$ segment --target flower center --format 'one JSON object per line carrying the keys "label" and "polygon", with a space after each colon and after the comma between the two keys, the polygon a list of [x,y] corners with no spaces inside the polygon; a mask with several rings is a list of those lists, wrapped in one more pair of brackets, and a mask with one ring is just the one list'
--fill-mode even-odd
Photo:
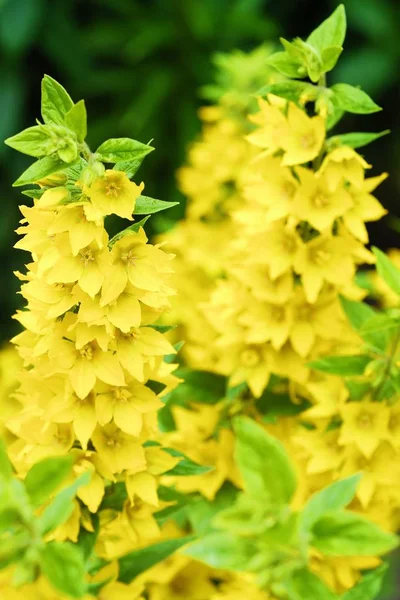
{"label": "flower center", "polygon": [[321,249],[317,249],[312,255],[312,262],[320,266],[324,265],[329,261],[331,257],[331,253],[328,251]]}
{"label": "flower center", "polygon": [[296,187],[294,183],[290,181],[287,181],[283,184],[282,189],[282,195],[283,199],[291,199],[294,195],[296,191]]}
{"label": "flower center", "polygon": [[240,361],[242,366],[250,368],[258,365],[261,359],[259,351],[254,348],[247,348],[241,352],[240,357]]}
{"label": "flower center", "polygon": [[137,258],[134,254],[133,250],[129,250],[128,252],[123,252],[120,257],[123,262],[128,263],[132,265],[134,264]]}
{"label": "flower center", "polygon": [[277,307],[272,307],[271,312],[271,317],[273,321],[279,322],[283,322],[285,319],[285,311],[283,308]]}
{"label": "flower center", "polygon": [[297,247],[297,243],[296,239],[293,235],[287,234],[285,234],[282,238],[282,246],[283,250],[287,253],[292,254],[294,253]]}
{"label": "flower center", "polygon": [[123,402],[123,403],[127,402],[131,395],[128,389],[124,388],[114,388],[113,395],[116,401]]}
{"label": "flower center", "polygon": [[93,350],[91,345],[89,343],[82,348],[79,351],[82,358],[84,358],[89,361],[92,360],[93,356]]}
{"label": "flower center", "polygon": [[362,413],[358,418],[357,422],[359,427],[362,429],[367,429],[371,428],[373,424],[373,420],[371,415],[368,413]]}
{"label": "flower center", "polygon": [[86,265],[91,262],[95,261],[92,250],[88,248],[84,249],[79,252],[79,257],[81,261],[82,262]]}
{"label": "flower center", "polygon": [[313,199],[312,201],[315,207],[318,208],[323,208],[329,205],[330,203],[329,199],[325,196],[322,194],[316,194]]}
{"label": "flower center", "polygon": [[120,191],[120,187],[114,182],[109,182],[111,183],[106,184],[105,188],[106,192],[106,195],[110,197],[118,197]]}
{"label": "flower center", "polygon": [[304,149],[309,149],[315,146],[316,140],[315,141],[315,136],[312,132],[301,137],[300,141],[301,145]]}

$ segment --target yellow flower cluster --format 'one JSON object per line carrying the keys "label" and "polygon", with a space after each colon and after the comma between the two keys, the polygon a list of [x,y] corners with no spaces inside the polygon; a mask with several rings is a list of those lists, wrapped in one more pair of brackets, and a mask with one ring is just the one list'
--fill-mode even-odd
{"label": "yellow flower cluster", "polygon": [[[251,390],[230,407],[229,411],[246,410],[258,419],[259,398],[268,418],[268,394],[288,392],[294,405],[307,401],[309,406],[298,418],[280,416],[276,424],[267,426],[287,447],[298,470],[300,483],[295,503],[299,508],[313,492],[339,478],[361,470],[365,473],[351,508],[364,513],[386,529],[396,531],[399,526],[399,493],[394,474],[400,475],[399,406],[376,403],[365,397],[361,402],[350,401],[349,392],[342,378],[317,372],[307,364],[321,356],[359,353],[363,342],[350,326],[341,306],[340,294],[352,300],[361,300],[365,292],[354,284],[354,278],[358,265],[374,263],[374,257],[365,246],[369,238],[365,224],[380,218],[387,212],[371,193],[387,175],[365,177],[370,165],[351,146],[326,146],[326,125],[323,115],[308,116],[303,107],[270,95],[265,99],[259,99],[259,111],[249,118],[255,127],[245,138],[247,146],[242,146],[243,157],[234,164],[210,139],[207,130],[189,155],[190,166],[180,171],[181,185],[189,198],[187,217],[168,237],[176,247],[177,240],[187,252],[176,274],[176,288],[186,290],[175,306],[176,314],[184,324],[189,343],[185,358],[189,366],[227,376],[230,387],[245,385]],[[316,555],[311,560],[311,566],[338,592],[352,587],[362,570],[379,564],[376,558],[323,559]],[[222,433],[227,438],[234,435],[226,428],[213,437],[208,428],[218,424],[223,406],[203,407],[192,405],[191,412],[180,407],[174,408],[178,432],[172,433],[176,445],[191,422],[196,422],[197,433],[207,441],[210,456]],[[231,453],[220,450],[215,472],[184,479],[183,485],[212,499],[224,480],[236,482]],[[216,260],[216,224],[202,214],[220,213],[221,195],[226,193],[226,180],[206,175],[202,164],[212,165],[208,173],[229,171],[229,179],[235,183],[224,205],[223,218],[219,220],[218,256]],[[207,465],[206,450],[196,445],[196,461]],[[203,193],[203,186],[213,183],[213,193]],[[225,135],[225,148],[232,149],[232,140]],[[223,442],[225,449],[233,447],[233,438]],[[194,225],[195,215],[203,215],[203,220]],[[186,598],[197,597],[186,591]],[[197,159],[207,156],[205,164]],[[168,593],[155,598],[169,598]],[[205,231],[197,237],[195,231]]]}
{"label": "yellow flower cluster", "polygon": [[[160,532],[153,514],[158,508],[157,477],[174,466],[178,461],[156,445],[148,446],[144,443],[157,437],[157,411],[164,404],[149,382],[163,389],[161,395],[174,387],[178,380],[172,373],[176,366],[163,361],[164,355],[176,353],[174,348],[154,324],[169,306],[171,265],[172,255],[149,243],[142,227],[134,225],[110,240],[104,225],[104,218],[111,213],[130,219],[142,187],[130,181],[124,172],[108,170],[89,184],[76,182],[73,191],[53,178],[46,181],[46,190],[32,207],[21,206],[23,217],[18,233],[23,236],[15,246],[32,254],[26,273],[18,275],[22,282],[21,293],[28,305],[14,316],[25,329],[13,339],[23,363],[18,388],[14,394],[16,411],[2,411],[2,425],[7,433],[9,455],[19,475],[23,476],[32,464],[45,457],[69,453],[74,459],[73,474],[77,476],[87,471],[91,473],[91,482],[79,489],[74,511],[69,520],[52,534],[55,539],[76,541],[81,526],[93,532],[93,515],[97,513],[101,524],[95,553],[109,561],[157,538]],[[122,512],[100,508],[103,498],[120,481],[126,485],[127,497]],[[133,588],[115,583],[99,597],[107,599],[133,597]]]}

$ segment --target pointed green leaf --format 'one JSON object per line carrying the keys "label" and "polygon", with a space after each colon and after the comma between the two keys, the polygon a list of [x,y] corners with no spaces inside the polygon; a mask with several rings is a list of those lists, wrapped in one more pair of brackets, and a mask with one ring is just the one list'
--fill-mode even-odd
{"label": "pointed green leaf", "polygon": [[342,47],[346,33],[346,15],[344,5],[342,4],[337,7],[337,9],[312,32],[307,39],[307,42],[315,47],[321,53],[326,48],[333,46]]}
{"label": "pointed green leaf", "polygon": [[114,165],[113,170],[125,172],[129,179],[133,177],[139,169],[143,161],[144,155],[141,159],[122,161],[118,162]]}
{"label": "pointed green leaf", "polygon": [[119,565],[119,573],[118,580],[124,583],[129,583],[139,575],[156,564],[162,561],[179,549],[193,540],[193,535],[181,538],[166,540],[156,544],[137,550],[125,555],[118,559]]}
{"label": "pointed green leaf", "polygon": [[64,87],[51,77],[46,74],[42,80],[42,89],[41,112],[45,123],[49,124],[54,123],[60,125],[64,124],[65,115],[73,107],[73,101]]}
{"label": "pointed green leaf", "polygon": [[87,586],[84,579],[85,575],[84,561],[82,553],[79,547],[69,542],[57,542],[53,541],[44,546],[40,553],[40,566],[42,571],[57,590],[73,598],[82,598],[86,592]]}
{"label": "pointed green leaf", "polygon": [[36,126],[30,127],[11,137],[5,140],[5,144],[14,149],[24,154],[35,157],[41,157],[52,153],[55,149],[54,142],[46,125],[38,125]]}
{"label": "pointed green leaf", "polygon": [[112,138],[101,144],[96,151],[99,159],[104,162],[116,163],[120,161],[134,161],[141,159],[154,150],[154,148],[150,146],[129,138]]}
{"label": "pointed green leaf", "polygon": [[150,217],[150,215],[149,215],[137,222],[136,222],[119,233],[114,236],[109,242],[109,246],[111,247],[119,240],[126,235],[128,235],[133,232],[138,232],[141,227],[144,227],[145,224]]}
{"label": "pointed green leaf", "polygon": [[324,515],[332,511],[341,509],[347,506],[354,497],[359,483],[363,474],[357,473],[347,478],[337,481],[322,489],[321,491],[314,493],[306,503],[299,517],[299,533],[304,534],[310,531],[314,524]]}
{"label": "pointed green leaf", "polygon": [[276,69],[281,73],[289,77],[303,79],[306,75],[306,71],[299,61],[290,56],[287,52],[276,52],[270,56],[267,60],[267,64],[268,64]]}
{"label": "pointed green leaf", "polygon": [[80,100],[78,103],[74,104],[72,108],[66,113],[65,118],[65,122],[66,126],[76,133],[78,141],[82,143],[85,139],[87,134],[87,116],[85,104],[84,100]]}
{"label": "pointed green leaf", "polygon": [[306,363],[309,367],[329,374],[347,376],[363,375],[366,368],[373,358],[368,355],[344,355],[342,356],[330,356]]}
{"label": "pointed green leaf", "polygon": [[400,270],[394,264],[387,255],[376,247],[372,247],[373,252],[377,260],[377,268],[378,274],[382,277],[385,282],[395,293],[400,295]]}
{"label": "pointed green leaf", "polygon": [[379,133],[365,132],[360,132],[337,135],[327,139],[328,150],[337,146],[344,145],[349,146],[353,148],[359,148],[367,145],[373,142],[381,137],[390,133],[390,130],[385,130]]}
{"label": "pointed green leaf", "polygon": [[340,600],[375,600],[381,590],[383,579],[387,570],[387,565],[383,564],[369,573],[363,576],[359,582],[354,587],[343,594]]}
{"label": "pointed green leaf", "polygon": [[82,486],[86,485],[90,482],[91,474],[87,471],[75,480],[74,483],[61,491],[55,497],[45,509],[38,519],[39,530],[43,536],[65,522],[68,519],[72,512],[74,507],[73,500],[75,498],[77,490]]}
{"label": "pointed green leaf", "polygon": [[163,448],[163,450],[169,454],[174,457],[181,458],[181,461],[174,467],[170,470],[165,473],[166,475],[185,476],[189,476],[203,474],[208,472],[214,469],[214,467],[207,466],[201,465],[193,461],[189,458],[182,452],[172,448]]}
{"label": "pointed green leaf", "polygon": [[348,511],[335,511],[322,516],[314,525],[312,531],[313,536],[310,544],[325,555],[332,556],[378,556],[387,553],[398,546],[398,539],[396,535],[384,531],[374,523],[359,514]]}
{"label": "pointed green leaf", "polygon": [[38,506],[48,499],[51,494],[61,483],[71,471],[73,461],[71,456],[62,456],[60,457],[52,457],[46,458],[35,464],[28,472],[25,478],[24,482],[26,490],[29,495],[33,505]]}
{"label": "pointed green leaf", "polygon": [[19,178],[13,183],[13,187],[17,187],[29,184],[35,183],[65,168],[66,164],[65,162],[56,156],[47,156],[38,160],[25,170]]}
{"label": "pointed green leaf", "polygon": [[331,46],[326,48],[322,52],[321,56],[322,64],[322,71],[327,72],[331,71],[335,66],[344,48],[337,46]]}
{"label": "pointed green leaf", "polygon": [[160,200],[145,196],[139,196],[136,200],[133,214],[143,215],[156,213],[167,209],[179,204],[178,202],[169,202]]}
{"label": "pointed green leaf", "polygon": [[236,536],[229,532],[217,532],[209,534],[194,542],[184,549],[183,554],[189,556],[205,563],[215,568],[241,571],[246,569],[246,565],[254,554],[254,541]]}
{"label": "pointed green leaf", "polygon": [[301,569],[293,574],[290,580],[289,589],[289,600],[337,600],[338,596],[329,588],[314,574],[307,569]]}
{"label": "pointed green leaf", "polygon": [[25,190],[24,189],[21,193],[26,196],[33,199],[40,199],[41,197],[48,188],[44,187],[42,188],[36,188]]}
{"label": "pointed green leaf", "polygon": [[340,83],[330,87],[334,94],[332,98],[337,107],[347,112],[361,114],[370,114],[382,110],[367,94],[360,89],[348,84]]}
{"label": "pointed green leaf", "polygon": [[256,92],[255,96],[264,96],[268,94],[272,94],[294,102],[298,102],[300,98],[304,93],[311,97],[317,93],[317,88],[311,84],[306,82],[289,80],[276,83],[268,84]]}
{"label": "pointed green leaf", "polygon": [[285,504],[289,503],[296,489],[296,476],[286,451],[282,443],[270,435],[259,425],[249,418],[239,417],[234,421],[234,427],[237,437],[235,456],[247,493],[260,498],[268,499],[273,504]]}

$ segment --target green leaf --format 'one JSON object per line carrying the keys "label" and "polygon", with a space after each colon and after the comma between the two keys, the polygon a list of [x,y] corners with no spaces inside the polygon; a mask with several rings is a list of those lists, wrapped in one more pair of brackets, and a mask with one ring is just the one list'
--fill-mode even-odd
{"label": "green leaf", "polygon": [[317,93],[317,89],[312,84],[300,81],[293,81],[289,80],[276,83],[273,83],[265,86],[256,92],[255,96],[264,96],[268,94],[272,94],[294,102],[298,102],[300,97],[301,96],[306,93],[312,98]]}
{"label": "green leaf", "polygon": [[175,398],[185,398],[193,402],[198,402],[208,404],[215,404],[224,398],[226,389],[226,377],[205,371],[198,371],[184,367],[177,370],[174,374],[184,380],[170,395],[170,399],[167,403],[173,403]]}
{"label": "green leaf", "polygon": [[362,516],[356,513],[348,511],[335,511],[320,518],[314,525],[312,530],[313,536],[310,544],[325,555],[336,556],[378,556],[386,553],[398,546],[398,539],[396,535],[384,531],[374,523]]}
{"label": "green leaf", "polygon": [[306,363],[308,366],[314,369],[327,373],[336,375],[349,376],[360,375],[364,374],[365,369],[372,359],[369,355],[344,355],[342,356],[330,356]]}
{"label": "green leaf", "polygon": [[143,161],[144,157],[140,158],[142,159],[132,160],[122,161],[118,162],[114,165],[113,170],[125,172],[129,179],[133,177],[139,169]]}
{"label": "green leaf", "polygon": [[38,524],[41,534],[44,535],[62,524],[68,519],[72,512],[74,507],[73,500],[75,497],[77,491],[80,487],[89,484],[92,475],[87,471],[75,480],[71,485],[59,492],[45,509],[38,519]]}
{"label": "green leaf", "polygon": [[145,196],[139,196],[136,200],[133,214],[143,215],[156,213],[167,209],[179,204],[179,202],[169,202],[160,200]]}
{"label": "green leaf", "polygon": [[383,564],[369,573],[363,576],[361,580],[351,589],[344,593],[340,600],[375,600],[380,592],[385,574],[387,570],[387,565]]}
{"label": "green leaf", "polygon": [[334,482],[320,491],[313,494],[306,503],[299,517],[299,532],[302,534],[309,532],[315,523],[324,515],[332,511],[341,509],[347,506],[354,497],[359,483],[363,474],[357,473],[347,478]]}
{"label": "green leaf", "polygon": [[119,573],[118,580],[124,583],[128,584],[139,575],[161,561],[165,559],[179,549],[193,540],[193,536],[187,536],[182,538],[166,540],[156,544],[134,551],[119,558]]}
{"label": "green leaf", "polygon": [[52,457],[46,458],[35,464],[28,472],[25,478],[24,482],[26,490],[29,495],[33,505],[38,506],[46,501],[49,497],[71,471],[73,461],[71,456],[62,456],[60,457]]}
{"label": "green leaf", "polygon": [[331,46],[326,48],[322,52],[321,56],[322,64],[322,71],[325,73],[331,71],[335,66],[344,48],[337,46]]}
{"label": "green leaf", "polygon": [[215,530],[213,523],[214,518],[222,511],[234,505],[239,493],[238,489],[228,482],[225,482],[218,492],[213,500],[208,500],[202,497],[191,503],[188,513],[188,519],[194,532],[199,536],[203,536]]}
{"label": "green leaf", "polygon": [[398,269],[386,254],[376,247],[372,247],[372,249],[377,261],[377,268],[378,274],[382,277],[385,282],[395,293],[400,295],[400,269]]}
{"label": "green leaf", "polygon": [[105,494],[101,503],[100,510],[108,509],[112,509],[117,511],[122,512],[123,506],[128,497],[125,482],[115,482],[105,488]]}
{"label": "green leaf", "polygon": [[6,448],[4,441],[0,438],[0,476],[4,478],[5,480],[10,481],[12,477],[13,473],[13,469],[7,453]]}
{"label": "green leaf", "polygon": [[65,88],[51,77],[47,75],[45,75],[42,80],[42,89],[41,112],[43,118],[46,124],[54,123],[60,125],[64,125],[65,116],[73,106],[73,102]]}
{"label": "green leaf", "polygon": [[78,538],[77,545],[81,550],[85,564],[90,563],[92,556],[93,551],[96,543],[99,531],[99,519],[97,515],[92,515],[94,526],[94,531],[88,531],[82,527],[81,527]]}
{"label": "green leaf", "polygon": [[80,100],[78,103],[74,104],[72,108],[66,113],[65,118],[65,122],[66,126],[76,133],[78,141],[82,143],[85,139],[87,134],[87,116],[85,104],[84,100]]}
{"label": "green leaf", "polygon": [[287,52],[276,52],[266,59],[268,64],[276,69],[281,73],[288,77],[300,79],[306,77],[306,71],[299,61],[290,56]]}
{"label": "green leaf", "polygon": [[172,448],[163,448],[163,450],[172,456],[181,458],[181,461],[174,467],[170,470],[165,473],[165,475],[184,476],[189,476],[203,474],[208,472],[214,469],[214,467],[200,465],[190,459],[182,452]]}
{"label": "green leaf", "polygon": [[42,157],[55,151],[54,142],[46,125],[38,125],[36,126],[30,127],[11,137],[5,140],[5,144],[14,149],[24,154],[35,157]]}
{"label": "green leaf", "polygon": [[273,504],[285,504],[289,503],[296,489],[296,476],[285,449],[282,443],[270,435],[259,425],[249,418],[239,417],[234,421],[234,427],[237,437],[235,452],[236,461],[244,482],[245,490],[251,495],[266,498]]}
{"label": "green leaf", "polygon": [[154,148],[150,146],[129,138],[112,138],[101,144],[96,151],[99,159],[105,162],[116,163],[120,161],[128,161],[139,160],[143,158],[148,154],[154,150]]}
{"label": "green leaf", "polygon": [[365,146],[381,137],[390,133],[390,130],[385,130],[379,133],[365,132],[360,132],[337,135],[327,139],[327,143],[328,149],[338,146],[343,145],[349,146],[353,148],[359,148]]}
{"label": "green leaf", "polygon": [[290,579],[289,596],[289,600],[337,600],[338,596],[329,588],[315,575],[307,569],[302,569],[295,572]]}
{"label": "green leaf", "polygon": [[333,46],[342,47],[346,33],[346,15],[344,5],[340,4],[337,8],[329,17],[320,24],[307,38],[307,42],[312,45],[321,53],[325,49]]}
{"label": "green leaf", "polygon": [[340,83],[330,87],[334,94],[332,99],[337,107],[347,112],[361,114],[370,114],[382,110],[367,94],[360,89],[345,83]]}
{"label": "green leaf", "polygon": [[29,184],[35,183],[65,168],[66,164],[65,162],[56,156],[47,156],[38,160],[25,170],[19,178],[13,183],[13,187],[17,187]]}
{"label": "green leaf", "polygon": [[381,350],[385,350],[388,342],[387,336],[384,331],[367,331],[366,328],[367,323],[373,321],[378,315],[374,309],[365,303],[350,300],[340,295],[340,300],[342,308],[354,330],[368,343],[374,347]]}
{"label": "green leaf", "polygon": [[119,240],[126,235],[128,235],[133,232],[138,232],[141,227],[144,227],[145,224],[150,217],[150,215],[149,215],[137,222],[136,222],[122,231],[115,235],[109,242],[109,246],[111,247]]}
{"label": "green leaf", "polygon": [[41,569],[55,588],[61,592],[73,598],[80,598],[84,596],[87,587],[84,578],[85,574],[84,561],[81,550],[75,545],[69,542],[57,542],[53,541],[45,545],[41,551],[40,564]]}
{"label": "green leaf", "polygon": [[215,568],[242,571],[246,569],[246,565],[250,559],[254,556],[254,541],[236,536],[229,532],[216,532],[207,535],[191,544],[182,553],[201,561]]}
{"label": "green leaf", "polygon": [[40,199],[44,192],[48,190],[47,186],[42,188],[34,188],[26,190],[23,190],[21,193],[26,196],[33,199]]}

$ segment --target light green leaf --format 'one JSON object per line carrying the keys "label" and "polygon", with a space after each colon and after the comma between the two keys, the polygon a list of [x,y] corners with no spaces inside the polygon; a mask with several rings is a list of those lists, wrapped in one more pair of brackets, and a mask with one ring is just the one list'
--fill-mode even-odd
{"label": "light green leaf", "polygon": [[10,481],[13,473],[13,469],[7,453],[6,448],[4,441],[0,438],[0,476],[4,478],[5,480]]}
{"label": "light green leaf", "polygon": [[66,113],[73,107],[73,102],[65,88],[51,77],[47,75],[45,75],[42,80],[42,89],[41,112],[43,118],[46,124],[54,123],[60,125],[64,125],[64,121]]}
{"label": "light green leaf", "polygon": [[104,162],[116,163],[122,161],[128,161],[139,160],[143,158],[148,154],[154,150],[154,148],[150,146],[129,138],[112,138],[102,143],[96,151],[98,158]]}
{"label": "light green leaf", "polygon": [[140,158],[142,159],[123,161],[118,162],[114,165],[113,170],[125,172],[128,178],[131,179],[136,173],[139,169],[143,161],[144,157]]}
{"label": "light green leaf", "polygon": [[54,587],[61,592],[73,598],[81,598],[85,595],[87,587],[85,580],[85,571],[83,555],[79,547],[69,542],[57,542],[53,541],[45,545],[41,551],[40,562],[41,569]]}
{"label": "light green leaf", "polygon": [[379,133],[365,132],[358,132],[338,135],[328,138],[327,142],[328,150],[337,146],[344,145],[349,146],[353,148],[359,148],[365,146],[381,137],[390,133],[390,130],[385,130]]}
{"label": "light green leaf", "polygon": [[377,261],[377,268],[378,274],[382,277],[385,282],[395,293],[400,295],[400,269],[398,269],[386,254],[376,247],[372,247],[372,249]]}
{"label": "light green leaf", "polygon": [[302,569],[295,572],[290,579],[289,590],[289,600],[337,600],[338,596],[329,588],[315,575],[307,569]]}
{"label": "light green leaf", "polygon": [[191,502],[187,516],[193,530],[197,536],[203,536],[220,527],[215,522],[215,517],[229,507],[235,506],[235,502],[239,493],[238,489],[228,482],[225,482],[218,492],[213,500],[208,500],[202,497]]}
{"label": "light green leaf", "polygon": [[174,374],[184,380],[168,397],[167,404],[177,399],[189,399],[190,401],[208,404],[215,404],[224,398],[226,389],[226,377],[205,371],[197,371],[185,367],[181,367]]}
{"label": "light green leaf", "polygon": [[365,331],[366,324],[377,317],[377,314],[373,308],[362,302],[352,301],[340,295],[340,300],[342,308],[354,330],[368,343],[378,349],[385,350],[387,343],[387,336],[385,332],[374,331]]}
{"label": "light green leaf", "polygon": [[145,196],[139,196],[136,200],[133,214],[143,215],[156,213],[167,209],[179,204],[178,202],[169,202],[160,200]]}
{"label": "light green leaf", "polygon": [[149,215],[137,222],[136,222],[122,231],[115,235],[109,242],[109,247],[111,247],[119,240],[126,235],[128,235],[133,232],[138,232],[141,227],[144,227],[145,224],[150,217],[150,215]]}
{"label": "light green leaf", "polygon": [[266,59],[268,64],[276,69],[281,73],[288,77],[295,78],[304,78],[306,75],[306,71],[300,62],[292,57],[286,52],[276,52]]}
{"label": "light green leaf", "polygon": [[22,194],[30,198],[35,199],[40,199],[44,192],[48,190],[47,186],[42,188],[35,188],[21,191]]}
{"label": "light green leaf", "polygon": [[367,94],[360,89],[345,83],[339,83],[331,87],[331,89],[334,93],[333,98],[332,96],[333,101],[338,108],[351,113],[364,114],[370,114],[382,110]]}
{"label": "light green leaf", "polygon": [[273,83],[265,86],[256,92],[255,96],[264,96],[268,94],[272,94],[294,102],[298,102],[300,97],[304,94],[307,94],[311,98],[317,94],[317,88],[311,84],[306,82],[289,80],[276,83]]}
{"label": "light green leaf", "polygon": [[25,170],[19,178],[13,183],[13,187],[17,187],[29,184],[35,183],[65,168],[66,163],[57,156],[47,156],[38,160]]}
{"label": "light green leaf", "polygon": [[52,457],[46,458],[35,464],[28,472],[25,478],[24,482],[26,490],[30,497],[32,504],[37,506],[45,502],[70,472],[72,467],[73,461],[71,456],[62,456],[60,457]]}
{"label": "light green leaf", "polygon": [[80,487],[89,484],[92,475],[87,471],[75,480],[73,484],[59,492],[45,509],[38,519],[39,530],[43,536],[65,522],[71,514],[74,506],[73,501],[77,491]]}
{"label": "light green leaf", "polygon": [[384,531],[374,523],[362,516],[356,513],[348,511],[336,511],[322,516],[314,525],[312,530],[313,536],[310,542],[312,546],[324,554],[332,556],[379,556],[392,550],[398,546],[398,539],[396,535]]}
{"label": "light green leaf", "polygon": [[209,534],[189,545],[183,552],[186,555],[201,561],[215,568],[242,571],[246,569],[246,565],[250,559],[254,556],[254,543],[251,539],[247,540],[236,536],[229,532],[218,532]]}
{"label": "light green leaf", "polygon": [[172,539],[163,541],[157,544],[136,550],[119,558],[119,573],[118,580],[124,583],[128,584],[139,575],[156,564],[162,561],[179,549],[193,540],[193,536],[187,536],[182,538]]}
{"label": "light green leaf", "polygon": [[335,66],[343,50],[343,48],[336,46],[330,46],[332,47],[325,48],[322,52],[321,58],[322,62],[322,70],[324,73],[332,70]]}
{"label": "light green leaf", "polygon": [[384,576],[387,570],[387,565],[383,564],[369,573],[363,576],[361,580],[351,589],[346,592],[342,595],[341,600],[375,600],[380,592],[382,585]]}
{"label": "light green leaf", "polygon": [[325,49],[333,46],[342,47],[346,33],[346,15],[344,5],[342,4],[337,7],[337,9],[312,32],[307,39],[307,42],[312,45],[321,53]]}
{"label": "light green leaf", "polygon": [[206,466],[201,465],[195,462],[190,459],[182,452],[172,448],[163,448],[163,450],[172,456],[175,457],[181,458],[181,461],[174,467],[170,470],[165,473],[165,475],[185,476],[189,476],[203,474],[208,472],[214,469],[214,467]]}
{"label": "light green leaf", "polygon": [[45,156],[54,152],[55,149],[54,142],[46,125],[38,125],[36,126],[30,127],[11,137],[5,140],[5,144],[14,149],[24,154],[35,157]]}
{"label": "light green leaf", "polygon": [[85,104],[84,100],[80,100],[78,103],[74,104],[72,108],[66,113],[65,118],[65,122],[66,126],[76,133],[78,141],[81,143],[85,140],[87,133],[87,116]]}
{"label": "light green leaf", "polygon": [[358,473],[347,478],[334,482],[320,491],[313,494],[306,503],[299,517],[299,531],[301,535],[310,531],[314,524],[324,515],[332,511],[341,509],[347,506],[354,497],[359,483],[363,475]]}
{"label": "light green leaf", "polygon": [[296,489],[296,476],[285,449],[282,443],[270,435],[259,425],[249,418],[239,417],[234,421],[234,427],[237,437],[235,452],[236,461],[244,482],[245,490],[252,495],[267,499],[273,504],[285,504],[289,503]]}
{"label": "light green leaf", "polygon": [[330,356],[306,363],[308,366],[314,369],[327,373],[336,375],[349,376],[360,375],[364,374],[365,369],[372,359],[369,355],[344,355],[342,356]]}

